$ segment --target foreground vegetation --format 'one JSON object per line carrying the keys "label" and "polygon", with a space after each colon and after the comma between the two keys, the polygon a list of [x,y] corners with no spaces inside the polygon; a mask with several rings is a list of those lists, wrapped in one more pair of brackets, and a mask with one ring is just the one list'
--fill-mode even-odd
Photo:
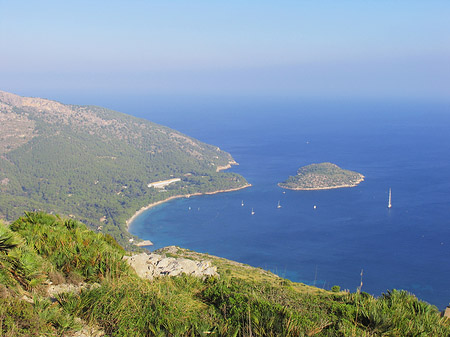
{"label": "foreground vegetation", "polygon": [[[363,292],[350,293],[324,290],[288,281],[266,271],[223,259],[180,249],[171,254],[195,259],[208,257],[217,267],[221,278],[165,277],[150,281],[139,279],[122,259],[126,252],[108,235],[94,233],[78,222],[43,213],[27,213],[9,226],[0,223],[0,336],[70,336],[87,324],[96,326],[110,336],[373,336],[450,336],[450,323],[440,316],[437,308],[421,301],[405,291],[392,290],[376,298]],[[49,283],[62,285],[85,283],[82,292],[63,293],[52,299],[47,294]]]}

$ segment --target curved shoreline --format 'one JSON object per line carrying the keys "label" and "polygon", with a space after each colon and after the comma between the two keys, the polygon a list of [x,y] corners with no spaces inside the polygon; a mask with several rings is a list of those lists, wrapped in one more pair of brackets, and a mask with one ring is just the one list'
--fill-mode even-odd
{"label": "curved shoreline", "polygon": [[282,188],[290,190],[327,190],[331,189],[344,188],[355,187],[361,183],[364,179],[366,177],[362,176],[360,179],[353,184],[349,184],[333,186],[324,187],[308,188],[304,188],[300,187],[296,188],[292,188],[279,185],[282,183],[278,183],[278,185],[281,189]]}
{"label": "curved shoreline", "polygon": [[126,221],[127,229],[128,231],[129,229],[131,224],[136,218],[137,217],[145,211],[156,206],[175,199],[182,198],[188,198],[194,196],[206,195],[210,195],[227,192],[231,192],[247,188],[252,186],[251,184],[247,183],[247,184],[240,187],[223,190],[220,190],[211,192],[207,192],[201,193],[201,192],[189,194],[179,195],[172,196],[167,198],[166,199],[155,202],[143,207],[137,211],[136,211],[134,215]]}

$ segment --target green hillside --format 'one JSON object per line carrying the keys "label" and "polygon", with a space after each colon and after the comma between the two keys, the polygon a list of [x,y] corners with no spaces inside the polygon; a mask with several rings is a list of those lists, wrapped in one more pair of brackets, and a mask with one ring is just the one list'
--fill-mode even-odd
{"label": "green hillside", "polygon": [[[174,254],[192,259],[209,259],[218,269],[220,277],[196,278],[192,276],[162,277],[150,281],[141,279],[122,259],[126,252],[108,235],[94,233],[78,222],[42,213],[27,213],[8,227],[0,223],[0,336],[73,336],[78,331],[89,331],[88,326],[109,336],[348,336],[450,336],[450,322],[445,318],[441,318],[438,310],[404,291],[391,290],[377,298],[363,292],[340,292],[336,286],[332,292],[288,281],[269,272],[224,259],[180,249]],[[54,295],[48,294],[53,286],[67,291]]]}
{"label": "green hillside", "polygon": [[[58,212],[84,222],[93,228],[101,227],[103,232],[111,234],[123,244],[127,244],[130,237],[126,230],[125,222],[140,208],[156,201],[162,200],[174,195],[214,191],[242,187],[247,183],[240,175],[217,171],[235,161],[230,155],[217,147],[203,143],[164,126],[100,107],[67,105],[45,99],[23,97],[0,91],[0,217],[10,221],[22,215],[25,210],[33,209]],[[182,180],[161,189],[148,187],[149,183],[178,177]]]}

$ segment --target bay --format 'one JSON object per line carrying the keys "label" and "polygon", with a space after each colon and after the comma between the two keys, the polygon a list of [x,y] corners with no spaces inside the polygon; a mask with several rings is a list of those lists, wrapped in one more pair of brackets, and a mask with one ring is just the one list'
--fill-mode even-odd
{"label": "bay", "polygon": [[[238,98],[234,99],[211,98],[186,100],[144,100],[120,110],[166,125],[230,152],[240,165],[231,169],[245,177],[254,186],[235,192],[173,200],[144,212],[131,225],[130,232],[155,244],[151,249],[174,245],[227,258],[272,271],[283,277],[329,289],[335,284],[354,292],[360,284],[362,271],[363,290],[377,296],[389,289],[405,289],[441,309],[450,302],[450,291],[446,283],[450,276],[450,132],[449,104],[429,102],[318,101]],[[321,191],[292,191],[279,188],[276,183],[284,180],[301,166],[325,161],[334,163],[345,169],[355,170],[366,176],[365,181],[356,187]],[[388,189],[392,188],[392,209],[387,209]],[[283,208],[277,209],[278,200]]]}

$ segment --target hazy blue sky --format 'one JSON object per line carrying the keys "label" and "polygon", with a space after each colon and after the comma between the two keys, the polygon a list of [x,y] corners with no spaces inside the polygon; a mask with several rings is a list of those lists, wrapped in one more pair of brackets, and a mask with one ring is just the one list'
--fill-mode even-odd
{"label": "hazy blue sky", "polygon": [[379,0],[367,1],[232,1],[190,1],[128,1],[100,0],[94,1],[0,0],[0,89],[27,95],[52,97],[52,92],[105,93],[173,94],[267,96],[306,96],[442,99],[450,99],[450,1]]}

